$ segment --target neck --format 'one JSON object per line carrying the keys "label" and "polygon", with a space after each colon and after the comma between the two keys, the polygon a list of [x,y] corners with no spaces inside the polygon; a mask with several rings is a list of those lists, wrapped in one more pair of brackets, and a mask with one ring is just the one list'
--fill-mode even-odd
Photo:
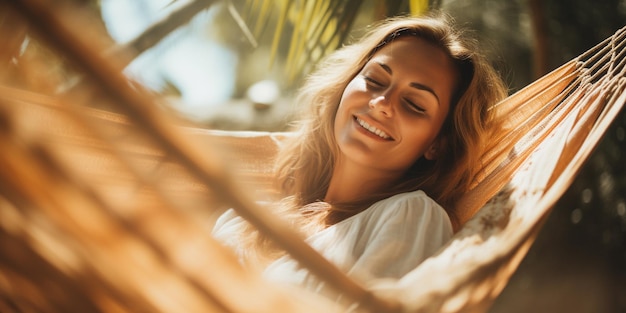
{"label": "neck", "polygon": [[345,203],[357,200],[362,199],[368,195],[379,193],[383,191],[394,183],[398,177],[398,173],[391,173],[387,171],[380,171],[367,167],[361,166],[352,162],[343,162],[339,159],[334,168],[327,192],[323,201],[330,203]]}

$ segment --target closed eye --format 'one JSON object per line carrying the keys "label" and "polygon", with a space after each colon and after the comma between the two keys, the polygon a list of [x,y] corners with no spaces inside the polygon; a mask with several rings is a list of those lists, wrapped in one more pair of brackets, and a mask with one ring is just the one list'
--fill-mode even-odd
{"label": "closed eye", "polygon": [[417,113],[425,113],[426,111],[425,109],[408,99],[405,99],[405,101],[409,109]]}
{"label": "closed eye", "polygon": [[376,80],[368,76],[364,76],[364,78],[366,82],[369,87],[378,88],[384,87],[383,86],[383,84]]}

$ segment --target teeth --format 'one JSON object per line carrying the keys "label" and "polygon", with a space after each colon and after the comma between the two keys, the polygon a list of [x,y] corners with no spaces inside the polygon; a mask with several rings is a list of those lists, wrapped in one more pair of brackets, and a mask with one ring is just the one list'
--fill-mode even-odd
{"label": "teeth", "polygon": [[372,133],[384,139],[389,139],[390,137],[389,135],[373,126],[370,125],[364,121],[358,118],[356,118],[357,123]]}

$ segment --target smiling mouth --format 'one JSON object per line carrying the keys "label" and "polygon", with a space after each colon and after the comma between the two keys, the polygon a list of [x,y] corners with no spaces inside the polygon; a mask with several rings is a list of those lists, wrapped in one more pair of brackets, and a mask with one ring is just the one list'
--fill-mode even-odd
{"label": "smiling mouth", "polygon": [[366,130],[375,135],[378,136],[383,139],[388,140],[392,140],[392,138],[387,134],[383,131],[371,125],[355,116],[355,121],[362,127]]}

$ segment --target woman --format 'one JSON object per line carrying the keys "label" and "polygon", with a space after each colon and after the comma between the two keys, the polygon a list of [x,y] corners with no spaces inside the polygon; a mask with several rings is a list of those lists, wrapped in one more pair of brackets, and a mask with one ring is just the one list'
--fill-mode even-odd
{"label": "woman", "polygon": [[[306,233],[310,244],[351,276],[365,282],[380,278],[400,278],[441,247],[459,226],[455,201],[472,186],[478,170],[484,141],[496,126],[490,116],[489,107],[506,96],[504,84],[486,60],[478,54],[474,42],[463,38],[444,16],[415,18],[405,17],[386,20],[375,27],[359,41],[339,50],[328,58],[308,79],[298,97],[299,103],[312,109],[301,121],[294,137],[279,154],[277,177],[286,196],[274,208]],[[274,247],[229,210],[218,221],[214,234],[228,244],[237,247],[244,262],[262,264],[265,259],[272,263],[265,269],[266,276],[275,280],[305,285],[316,290],[321,287],[312,276],[287,256],[272,253]],[[239,237],[231,235],[238,232],[244,235]]]}

